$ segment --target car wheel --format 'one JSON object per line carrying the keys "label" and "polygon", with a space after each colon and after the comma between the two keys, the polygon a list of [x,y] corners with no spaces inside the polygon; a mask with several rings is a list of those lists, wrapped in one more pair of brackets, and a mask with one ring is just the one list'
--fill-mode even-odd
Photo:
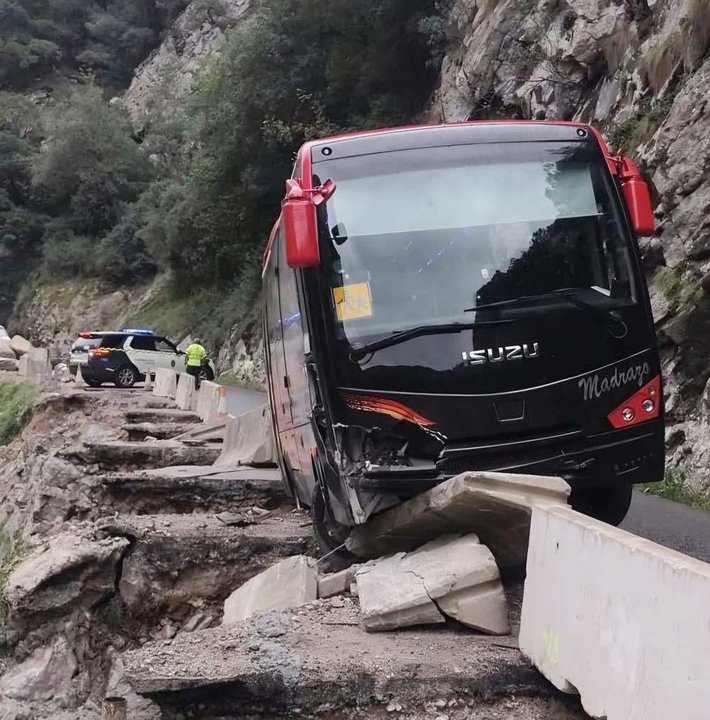
{"label": "car wheel", "polygon": [[633,486],[627,483],[621,483],[617,485],[597,488],[586,488],[572,491],[570,502],[573,509],[591,517],[617,527],[626,517],[631,503]]}
{"label": "car wheel", "polygon": [[133,367],[127,365],[117,369],[115,383],[116,387],[127,389],[134,386],[138,379],[138,374]]}
{"label": "car wheel", "polygon": [[92,380],[85,380],[85,382],[89,387],[96,388],[101,387],[102,383],[100,381]]}

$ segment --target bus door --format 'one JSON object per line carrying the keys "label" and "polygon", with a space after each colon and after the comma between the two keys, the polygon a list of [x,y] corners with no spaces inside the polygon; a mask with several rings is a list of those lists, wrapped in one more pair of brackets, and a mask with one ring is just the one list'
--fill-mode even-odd
{"label": "bus door", "polygon": [[313,441],[310,423],[310,413],[311,403],[308,380],[305,365],[305,352],[304,321],[299,300],[296,273],[285,264],[285,251],[283,234],[279,231],[277,239],[279,247],[279,273],[278,278],[284,360],[284,388],[290,412],[290,427],[281,435],[281,442],[301,498],[306,502],[310,498],[311,452]]}
{"label": "bus door", "polygon": [[264,278],[264,285],[266,305],[266,336],[265,341],[268,346],[271,374],[270,380],[272,388],[274,420],[280,436],[285,429],[292,426],[290,399],[288,394],[286,369],[283,340],[283,331],[279,292],[279,272],[291,271],[280,266],[280,261],[281,250],[280,243],[276,242],[273,247]]}

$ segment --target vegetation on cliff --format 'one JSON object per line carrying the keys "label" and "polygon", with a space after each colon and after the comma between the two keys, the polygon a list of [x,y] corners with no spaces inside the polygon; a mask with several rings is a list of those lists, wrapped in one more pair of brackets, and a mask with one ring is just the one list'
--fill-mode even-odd
{"label": "vegetation on cliff", "polygon": [[[197,315],[210,317],[215,337],[234,324],[234,306],[255,292],[260,255],[280,200],[296,147],[307,138],[331,132],[407,122],[421,112],[433,92],[445,43],[447,3],[439,0],[301,0],[269,0],[233,31],[221,60],[198,88],[184,110],[175,107],[170,117],[158,118],[136,138],[116,102],[108,106],[106,92],[127,81],[129,73],[160,35],[162,24],[132,15],[128,0],[112,16],[91,14],[70,33],[53,35],[61,59],[74,69],[92,69],[71,88],[40,99],[5,91],[0,97],[0,242],[15,271],[0,292],[12,298],[29,270],[35,268],[46,277],[96,277],[109,286],[143,281],[158,271],[168,271],[173,279],[172,295],[185,302],[187,287],[195,294],[193,306]],[[16,28],[30,28],[24,38],[27,53],[32,37],[45,38],[48,2],[0,0],[0,16],[11,8]],[[50,70],[42,63],[23,73],[0,52],[0,82],[14,90],[38,88],[32,77]],[[146,30],[141,52],[123,53],[126,37],[122,23]],[[115,57],[114,73],[103,72],[109,64],[108,56]],[[62,0],[52,14],[74,2]],[[224,311],[214,311],[215,294]],[[96,27],[105,29],[98,42]]]}

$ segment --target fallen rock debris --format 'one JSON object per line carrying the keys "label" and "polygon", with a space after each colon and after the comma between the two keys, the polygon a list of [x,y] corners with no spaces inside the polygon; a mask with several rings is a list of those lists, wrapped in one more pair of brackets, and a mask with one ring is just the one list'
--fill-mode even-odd
{"label": "fallen rock debris", "polygon": [[368,563],[357,571],[356,577],[364,627],[369,631],[382,631],[416,625],[444,623],[447,617],[480,631],[497,635],[509,633],[508,608],[497,565],[491,551],[481,543],[476,535],[470,535],[463,537],[444,537],[431,542],[409,554],[401,553]]}
{"label": "fallen rock debris", "polygon": [[294,608],[307,604],[317,598],[317,569],[313,559],[302,555],[288,558],[278,563],[250,580],[235,591],[225,600],[223,624],[228,625],[244,620],[258,613]]}
{"label": "fallen rock debris", "polygon": [[407,552],[415,549],[426,542],[448,534],[477,534],[483,544],[489,547],[500,567],[522,567],[526,561],[532,507],[539,503],[566,506],[570,491],[568,484],[560,478],[485,472],[473,472],[459,475],[404,503],[380,514],[352,531],[346,543],[348,550],[360,558],[374,558],[400,551]]}

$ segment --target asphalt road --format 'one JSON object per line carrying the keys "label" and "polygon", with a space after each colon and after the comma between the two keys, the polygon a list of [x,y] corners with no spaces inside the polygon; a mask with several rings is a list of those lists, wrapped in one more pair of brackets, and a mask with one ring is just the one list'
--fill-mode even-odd
{"label": "asphalt road", "polygon": [[235,417],[245,413],[261,405],[265,405],[268,401],[265,393],[238,387],[228,387],[227,396],[227,412]]}
{"label": "asphalt road", "polygon": [[631,508],[621,527],[640,536],[706,562],[710,562],[710,512],[689,507],[685,505],[642,493],[634,493]]}

